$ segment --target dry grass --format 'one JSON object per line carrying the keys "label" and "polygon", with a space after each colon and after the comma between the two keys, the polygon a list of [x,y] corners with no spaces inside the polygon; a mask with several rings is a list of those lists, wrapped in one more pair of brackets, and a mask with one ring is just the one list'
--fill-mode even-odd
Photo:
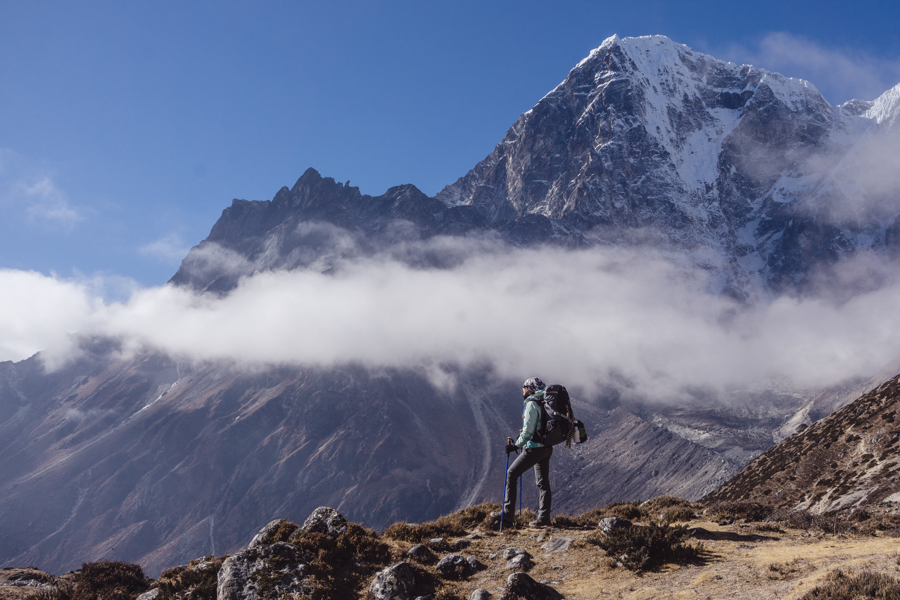
{"label": "dry grass", "polygon": [[[652,503],[623,503],[576,516],[555,517],[553,529],[532,529],[525,527],[505,531],[502,535],[482,527],[478,538],[462,553],[473,555],[488,568],[463,581],[444,581],[437,577],[440,598],[467,598],[477,588],[485,588],[496,598],[502,594],[502,586],[510,573],[501,552],[508,547],[520,547],[532,554],[535,564],[528,573],[536,580],[548,583],[568,600],[686,598],[728,598],[732,600],[784,599],[798,600],[817,587],[828,584],[829,575],[838,569],[850,574],[865,571],[890,575],[900,573],[900,542],[880,532],[877,536],[829,533],[819,527],[795,528],[785,521],[777,523],[754,522],[719,526],[716,521],[694,519],[684,523],[689,531],[705,530],[697,535],[705,550],[702,563],[664,564],[657,570],[638,574],[618,566],[592,540],[596,535],[596,522],[607,516],[627,517],[646,527],[668,509],[696,509],[674,500],[660,500]],[[570,551],[550,554],[540,548],[552,536],[574,538]],[[413,541],[394,540],[389,542],[398,554],[413,546]],[[748,515],[754,507],[731,507]]]}

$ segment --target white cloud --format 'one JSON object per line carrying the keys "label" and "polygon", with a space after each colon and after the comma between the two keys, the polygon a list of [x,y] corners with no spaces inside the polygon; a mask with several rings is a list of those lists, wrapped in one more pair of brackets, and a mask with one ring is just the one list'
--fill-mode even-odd
{"label": "white cloud", "polygon": [[27,207],[26,211],[29,216],[38,220],[48,221],[65,226],[71,226],[83,219],[82,214],[70,205],[67,195],[55,185],[49,177],[43,177],[37,181],[25,182],[19,182],[13,185],[13,191],[18,193],[25,199]]}
{"label": "white cloud", "polygon": [[735,62],[749,64],[788,76],[806,79],[815,85],[831,104],[838,104],[854,98],[873,100],[900,81],[900,58],[891,60],[874,56],[861,50],[836,47],[827,47],[803,37],[784,32],[772,32],[761,39],[755,47],[734,46],[719,52],[713,51],[713,55],[725,57]]}
{"label": "white cloud", "polygon": [[186,256],[190,248],[181,238],[177,233],[173,233],[166,236],[139,248],[139,253],[145,256],[157,258],[169,263],[173,262],[178,263]]}
{"label": "white cloud", "polygon": [[286,364],[333,366],[355,362],[375,367],[423,368],[434,379],[442,379],[439,365],[493,364],[499,375],[519,378],[528,373],[590,389],[615,381],[628,381],[633,392],[657,399],[677,399],[686,387],[728,389],[784,376],[797,385],[821,387],[855,375],[869,375],[900,357],[900,316],[894,308],[900,303],[900,284],[882,286],[838,302],[823,297],[803,300],[783,298],[750,309],[708,292],[704,275],[670,257],[609,249],[574,251],[541,249],[471,255],[452,268],[441,270],[418,269],[394,260],[372,258],[347,262],[329,276],[313,270],[263,273],[246,279],[228,296],[195,293],[172,286],[139,290],[125,303],[102,303],[80,284],[18,272],[0,272],[0,290],[13,278],[19,278],[20,295],[2,304],[0,331],[7,332],[3,359],[18,359],[43,346],[52,365],[72,351],[65,331],[118,337],[129,348],[151,347],[179,357],[202,361],[226,361],[251,366]]}
{"label": "white cloud", "polygon": [[102,308],[102,304],[91,290],[89,285],[46,276],[36,272],[0,269],[0,344],[0,360],[21,360],[47,348],[67,351],[73,334],[84,329],[90,318]]}
{"label": "white cloud", "polygon": [[73,206],[68,196],[54,181],[52,176],[46,173],[46,169],[37,166],[25,157],[7,148],[0,148],[0,203],[7,204],[11,209],[22,208],[29,219],[59,227],[70,228],[85,218],[81,210]]}

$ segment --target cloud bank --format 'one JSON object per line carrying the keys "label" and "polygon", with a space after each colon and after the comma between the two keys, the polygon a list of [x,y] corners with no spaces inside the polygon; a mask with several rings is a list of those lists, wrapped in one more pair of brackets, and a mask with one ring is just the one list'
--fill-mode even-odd
{"label": "cloud bank", "polygon": [[471,254],[450,269],[422,269],[388,257],[349,260],[327,275],[315,270],[265,272],[245,279],[227,296],[200,294],[172,286],[139,290],[127,302],[105,303],[85,284],[19,271],[0,271],[0,289],[5,290],[0,307],[0,359],[18,360],[41,348],[50,366],[65,360],[73,350],[71,333],[117,337],[132,351],[147,347],[190,361],[224,361],[251,366],[282,365],[337,366],[354,362],[376,368],[491,364],[500,376],[520,378],[529,373],[591,390],[614,383],[650,399],[677,399],[688,389],[745,387],[775,378],[785,378],[798,386],[822,387],[854,375],[869,375],[900,357],[899,283],[883,272],[882,284],[840,301],[824,297],[804,299],[781,298],[749,309],[710,292],[704,274],[676,257],[607,249],[572,251],[546,248]]}

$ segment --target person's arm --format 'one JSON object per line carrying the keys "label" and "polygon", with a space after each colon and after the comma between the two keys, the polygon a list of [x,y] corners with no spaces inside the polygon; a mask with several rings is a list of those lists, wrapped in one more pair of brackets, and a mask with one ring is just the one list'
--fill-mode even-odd
{"label": "person's arm", "polygon": [[530,401],[526,404],[523,422],[523,429],[515,443],[517,447],[521,448],[529,441],[531,441],[540,419],[540,409],[536,401]]}

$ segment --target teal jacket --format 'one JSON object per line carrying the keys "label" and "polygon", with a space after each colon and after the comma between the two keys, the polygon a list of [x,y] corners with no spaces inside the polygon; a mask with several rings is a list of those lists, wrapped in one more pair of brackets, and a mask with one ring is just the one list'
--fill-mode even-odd
{"label": "teal jacket", "polygon": [[543,447],[542,443],[532,441],[535,432],[540,428],[541,410],[540,404],[544,394],[544,390],[539,390],[524,400],[523,427],[519,436],[515,443],[516,447],[528,449]]}

